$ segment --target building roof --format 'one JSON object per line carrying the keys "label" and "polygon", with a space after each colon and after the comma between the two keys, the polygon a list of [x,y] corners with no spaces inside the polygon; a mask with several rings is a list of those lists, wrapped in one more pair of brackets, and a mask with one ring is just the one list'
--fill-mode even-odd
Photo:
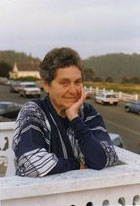
{"label": "building roof", "polygon": [[17,67],[18,71],[39,71],[39,63],[37,62],[29,62],[27,63],[15,63]]}

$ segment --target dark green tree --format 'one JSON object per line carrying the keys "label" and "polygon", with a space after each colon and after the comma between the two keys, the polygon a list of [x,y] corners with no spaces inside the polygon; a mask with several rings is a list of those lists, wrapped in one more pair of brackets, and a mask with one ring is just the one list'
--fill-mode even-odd
{"label": "dark green tree", "polygon": [[136,84],[140,84],[140,78],[138,77],[134,77],[130,79],[130,82]]}
{"label": "dark green tree", "polygon": [[129,79],[127,77],[123,77],[122,79],[122,83],[129,83]]}
{"label": "dark green tree", "polygon": [[94,75],[95,77],[94,72],[91,68],[87,68],[85,69],[84,70],[84,81],[93,81],[94,79]]}
{"label": "dark green tree", "polygon": [[108,76],[112,77],[113,79],[113,81],[121,81],[123,77],[127,77],[129,79],[135,77],[140,77],[140,54],[129,54],[118,53],[114,54],[108,54],[100,56],[93,56],[87,59],[83,60],[83,64],[85,68],[93,68],[94,72],[95,72],[96,76],[100,77],[105,81]]}
{"label": "dark green tree", "polygon": [[99,77],[95,77],[94,80],[94,82],[102,82],[103,80]]}
{"label": "dark green tree", "polygon": [[4,62],[0,62],[0,77],[7,77],[8,79],[9,75],[9,71],[11,71],[11,67],[8,63]]}
{"label": "dark green tree", "polygon": [[113,82],[113,78],[109,76],[105,78],[107,79],[104,81],[112,83]]}

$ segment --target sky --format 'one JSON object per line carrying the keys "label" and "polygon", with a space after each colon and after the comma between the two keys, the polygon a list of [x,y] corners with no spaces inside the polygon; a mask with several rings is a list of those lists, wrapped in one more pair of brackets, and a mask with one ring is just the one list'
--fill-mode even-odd
{"label": "sky", "polygon": [[82,58],[86,58],[97,55],[103,55],[109,53],[140,53],[140,0],[0,0],[0,50],[13,50],[30,54],[34,57],[43,58],[48,51],[55,47],[71,47],[79,52],[79,53]]}

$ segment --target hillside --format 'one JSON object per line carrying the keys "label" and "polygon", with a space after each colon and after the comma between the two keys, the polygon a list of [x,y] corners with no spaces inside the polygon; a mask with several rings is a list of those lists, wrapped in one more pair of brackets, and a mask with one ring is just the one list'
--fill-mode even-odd
{"label": "hillside", "polygon": [[140,55],[138,54],[134,54],[130,55],[121,53],[117,54],[109,54],[101,56],[93,56],[87,59],[83,60],[83,63],[85,70],[91,68],[94,72],[95,76],[100,77],[101,77],[102,80],[104,80],[108,77],[114,78],[112,79],[115,81],[121,81],[123,77],[130,78],[136,77],[140,78]]}
{"label": "hillside", "polygon": [[41,60],[39,58],[35,58],[30,55],[28,55],[23,52],[18,52],[10,50],[6,50],[8,51],[0,51],[0,62],[5,62],[11,65],[9,66],[12,66],[15,62],[19,63],[18,62],[22,63],[20,62],[29,62],[33,61],[38,62]]}
{"label": "hillside", "polygon": [[[83,60],[83,63],[85,72],[85,80],[88,81],[95,81],[100,78],[104,81],[105,81],[107,77],[111,77],[113,81],[122,81],[123,78],[130,79],[134,77],[137,78],[136,81],[140,82],[140,55],[138,54],[133,54],[131,55],[127,54],[119,53],[117,54],[110,54],[99,56],[93,56],[87,59]],[[35,62],[40,62],[40,59],[36,57],[32,57],[31,55],[27,55],[26,53],[22,52],[18,52],[10,50],[6,51],[0,51],[0,62],[4,62],[8,63],[11,68],[15,62],[19,62],[22,63],[34,61]]]}

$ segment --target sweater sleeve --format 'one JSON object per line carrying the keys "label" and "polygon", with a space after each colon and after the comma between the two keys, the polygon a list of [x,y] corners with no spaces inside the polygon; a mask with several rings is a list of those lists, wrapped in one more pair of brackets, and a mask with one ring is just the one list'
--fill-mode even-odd
{"label": "sweater sleeve", "polygon": [[85,106],[84,114],[85,116],[83,121],[82,118],[78,117],[72,120],[70,124],[72,129],[73,129],[75,134],[75,138],[77,139],[82,153],[83,153],[87,167],[94,169],[101,169],[108,166],[112,166],[116,164],[118,160],[118,158],[106,129],[102,118],[100,114],[97,112],[95,110],[91,105],[87,104]]}
{"label": "sweater sleeve", "polygon": [[61,157],[61,158],[57,157],[56,154],[50,152],[50,137],[49,130],[47,129],[45,116],[42,111],[36,104],[32,102],[27,102],[23,107],[20,112],[16,121],[16,125],[14,134],[13,143],[13,148],[15,153],[16,159],[16,174],[20,176],[37,177],[42,177],[47,175],[48,174],[53,174],[65,172],[71,170],[79,169],[79,164],[77,160],[73,158],[66,159]]}

